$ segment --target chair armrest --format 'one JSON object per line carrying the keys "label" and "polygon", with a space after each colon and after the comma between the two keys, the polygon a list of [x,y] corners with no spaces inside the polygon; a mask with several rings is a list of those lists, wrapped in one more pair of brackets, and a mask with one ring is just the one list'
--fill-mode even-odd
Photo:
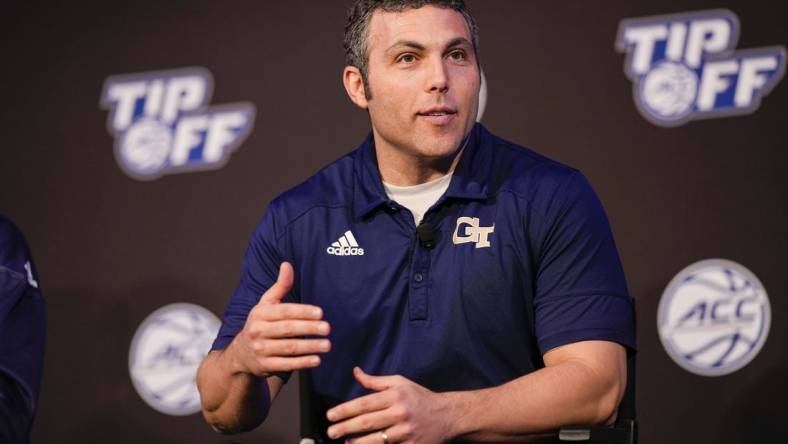
{"label": "chair armrest", "polygon": [[606,444],[637,444],[637,427],[636,420],[620,420],[613,426],[602,426],[580,425],[563,427],[559,430],[558,437],[558,442],[576,442]]}

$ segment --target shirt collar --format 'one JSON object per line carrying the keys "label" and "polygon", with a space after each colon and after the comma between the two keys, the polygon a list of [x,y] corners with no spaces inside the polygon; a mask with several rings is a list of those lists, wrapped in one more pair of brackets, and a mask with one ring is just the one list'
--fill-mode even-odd
{"label": "shirt collar", "polygon": [[451,182],[444,197],[475,200],[483,200],[489,198],[489,182],[491,171],[491,151],[489,144],[491,138],[489,133],[480,123],[476,123],[469,133],[469,138],[453,174]]}
{"label": "shirt collar", "polygon": [[354,184],[354,213],[357,218],[361,218],[389,200],[384,190],[381,177],[378,168],[374,145],[373,133],[370,133],[355,153],[354,170],[355,179]]}
{"label": "shirt collar", "polygon": [[[488,184],[491,172],[491,151],[488,145],[491,138],[489,133],[481,124],[476,123],[469,133],[468,140],[453,174],[449,187],[441,200],[448,198],[485,200],[489,197],[489,188]],[[355,152],[354,172],[355,176],[354,203],[354,213],[357,218],[361,218],[389,201],[384,189],[378,167],[375,153],[373,136],[371,132]]]}

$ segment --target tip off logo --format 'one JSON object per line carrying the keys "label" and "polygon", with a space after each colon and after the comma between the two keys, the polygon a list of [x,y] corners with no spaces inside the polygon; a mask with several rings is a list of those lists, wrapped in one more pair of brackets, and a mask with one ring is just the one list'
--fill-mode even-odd
{"label": "tip off logo", "polygon": [[638,109],[647,120],[659,126],[676,127],[689,121],[718,117],[749,114],[757,110],[763,97],[769,93],[785,74],[786,50],[782,45],[734,51],[739,38],[739,20],[732,11],[720,9],[686,13],[627,19],[620,23],[616,44],[617,51],[626,52],[625,73],[633,82],[633,95]]}
{"label": "tip off logo", "polygon": [[193,414],[200,411],[200,398],[195,380],[198,366],[208,352],[220,326],[220,322],[214,314],[199,306],[186,303],[178,303],[165,306],[155,311],[146,318],[138,328],[132,341],[129,354],[129,368],[133,385],[145,402],[157,411],[170,415],[181,416]]}
{"label": "tip off logo", "polygon": [[115,137],[115,156],[121,168],[131,177],[140,180],[152,180],[170,173],[216,169],[224,165],[231,154],[249,134],[253,126],[255,107],[250,103],[238,103],[207,107],[213,93],[213,80],[209,71],[203,68],[196,67],[183,69],[114,76],[105,80],[100,104],[102,108],[110,110],[107,125],[108,132]]}
{"label": "tip off logo", "polygon": [[771,314],[768,296],[760,281],[752,272],[737,263],[720,259],[699,261],[682,270],[670,283],[663,294],[658,309],[658,328],[661,340],[670,357],[680,366],[690,372],[705,376],[720,376],[735,372],[753,360],[764,344],[769,333]]}

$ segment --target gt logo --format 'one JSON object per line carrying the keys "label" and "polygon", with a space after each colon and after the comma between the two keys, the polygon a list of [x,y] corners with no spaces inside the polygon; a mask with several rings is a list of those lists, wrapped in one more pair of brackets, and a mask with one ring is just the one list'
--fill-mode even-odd
{"label": "gt logo", "polygon": [[453,234],[452,241],[455,245],[472,242],[476,244],[476,248],[490,247],[490,242],[487,237],[494,232],[494,225],[487,227],[480,226],[480,222],[479,218],[465,217],[458,217],[455,229]]}

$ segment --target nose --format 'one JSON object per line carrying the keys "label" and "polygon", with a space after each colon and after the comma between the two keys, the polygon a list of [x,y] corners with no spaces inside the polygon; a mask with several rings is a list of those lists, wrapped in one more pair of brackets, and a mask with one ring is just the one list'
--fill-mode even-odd
{"label": "nose", "polygon": [[427,87],[427,91],[431,93],[435,92],[444,93],[449,90],[449,74],[443,57],[434,57],[431,62],[428,73]]}

